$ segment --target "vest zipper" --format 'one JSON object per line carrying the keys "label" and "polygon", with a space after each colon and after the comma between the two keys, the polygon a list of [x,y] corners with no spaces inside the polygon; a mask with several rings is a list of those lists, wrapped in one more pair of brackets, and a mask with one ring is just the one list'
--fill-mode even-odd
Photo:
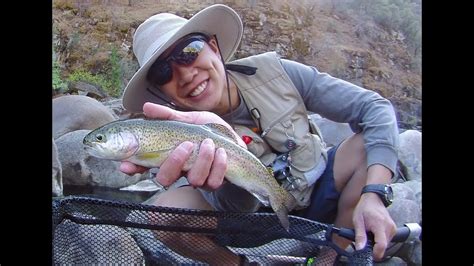
{"label": "vest zipper", "polygon": [[286,111],[274,121],[265,129],[263,131],[261,134],[261,136],[262,138],[266,136],[272,129],[272,128],[280,122],[281,122],[281,118],[287,116],[288,114],[293,112],[299,105],[300,104],[296,104]]}

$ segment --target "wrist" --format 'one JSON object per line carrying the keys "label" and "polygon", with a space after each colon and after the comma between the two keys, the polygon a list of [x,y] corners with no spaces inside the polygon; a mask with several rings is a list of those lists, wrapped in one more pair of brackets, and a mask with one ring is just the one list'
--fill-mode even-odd
{"label": "wrist", "polygon": [[367,177],[366,184],[389,184],[393,175],[393,174],[390,169],[380,164],[373,164],[368,167]]}
{"label": "wrist", "polygon": [[371,197],[371,198],[377,196],[381,201],[385,207],[387,207],[391,205],[393,201],[393,191],[390,185],[382,184],[369,184],[365,186],[364,186],[361,192],[361,198],[364,197],[364,198]]}

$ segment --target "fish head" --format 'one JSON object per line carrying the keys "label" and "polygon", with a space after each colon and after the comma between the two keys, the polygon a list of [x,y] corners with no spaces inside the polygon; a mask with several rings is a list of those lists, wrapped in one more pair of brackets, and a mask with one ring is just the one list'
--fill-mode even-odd
{"label": "fish head", "polygon": [[91,155],[99,158],[119,161],[124,160],[134,155],[139,148],[139,142],[137,137],[132,130],[120,127],[119,125],[113,123],[97,128],[89,133],[84,137],[83,142],[86,151]]}

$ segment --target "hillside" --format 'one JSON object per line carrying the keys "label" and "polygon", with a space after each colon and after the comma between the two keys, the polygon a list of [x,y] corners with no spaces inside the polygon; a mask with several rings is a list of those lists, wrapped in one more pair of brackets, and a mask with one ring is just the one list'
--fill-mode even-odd
{"label": "hillside", "polygon": [[342,12],[334,5],[337,1],[326,0],[316,1],[273,1],[269,0],[201,1],[111,0],[53,0],[53,61],[57,62],[56,69],[62,89],[53,89],[53,93],[67,92],[66,81],[91,80],[108,90],[110,96],[119,96],[126,83],[138,68],[138,64],[133,56],[131,40],[136,27],[150,15],[161,12],[169,12],[188,17],[204,7],[214,3],[224,3],[235,9],[241,16],[244,23],[244,38],[237,53],[236,58],[271,50],[276,50],[284,57],[315,66],[320,70],[375,91],[391,100],[396,108],[401,128],[415,128],[421,130],[421,78],[419,57],[415,57],[410,53],[406,39],[399,31],[391,31],[367,18],[350,12]]}

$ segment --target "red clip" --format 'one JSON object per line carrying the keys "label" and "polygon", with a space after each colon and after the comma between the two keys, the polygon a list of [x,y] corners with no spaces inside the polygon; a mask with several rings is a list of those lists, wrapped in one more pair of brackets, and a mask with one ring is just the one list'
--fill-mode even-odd
{"label": "red clip", "polygon": [[243,140],[245,144],[250,144],[248,143],[252,142],[253,138],[249,136],[245,135],[242,136],[242,140]]}

